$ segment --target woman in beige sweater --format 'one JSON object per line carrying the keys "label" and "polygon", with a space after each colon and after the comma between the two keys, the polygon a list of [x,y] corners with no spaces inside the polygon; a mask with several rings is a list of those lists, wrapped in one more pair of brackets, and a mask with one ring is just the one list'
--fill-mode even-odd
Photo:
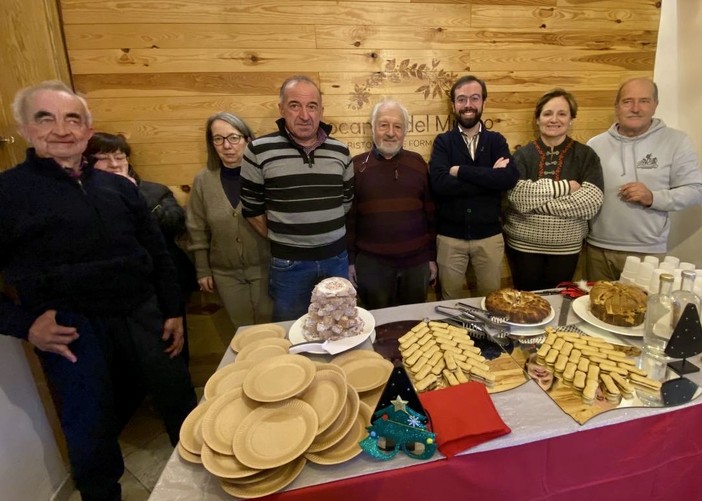
{"label": "woman in beige sweater", "polygon": [[189,248],[194,254],[198,280],[201,290],[208,292],[217,291],[235,327],[271,321],[272,303],[268,293],[268,271],[270,256],[268,241],[258,235],[241,214],[240,197],[240,166],[246,144],[253,139],[253,134],[245,122],[237,116],[226,112],[220,112],[208,118],[206,126],[206,140],[208,155],[207,167],[196,175],[187,209],[187,227],[190,241]]}

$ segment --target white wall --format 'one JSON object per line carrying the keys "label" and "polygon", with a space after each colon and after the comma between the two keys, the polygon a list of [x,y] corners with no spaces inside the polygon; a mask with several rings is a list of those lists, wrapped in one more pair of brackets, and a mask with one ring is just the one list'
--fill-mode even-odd
{"label": "white wall", "polygon": [[[662,4],[661,19],[655,65],[654,78],[659,86],[660,95],[657,116],[665,121],[668,125],[685,131],[692,139],[696,147],[698,157],[702,158],[702,122],[699,118],[702,114],[702,67],[699,52],[702,42],[702,2],[698,0],[664,0]],[[695,263],[698,269],[702,267],[702,207],[696,207],[671,215],[672,225],[669,242],[669,254],[677,256],[686,261]]]}
{"label": "white wall", "polygon": [[19,340],[0,334],[0,498],[4,501],[42,501],[52,499],[58,489],[68,478],[67,470],[61,458],[35,385],[34,381]]}

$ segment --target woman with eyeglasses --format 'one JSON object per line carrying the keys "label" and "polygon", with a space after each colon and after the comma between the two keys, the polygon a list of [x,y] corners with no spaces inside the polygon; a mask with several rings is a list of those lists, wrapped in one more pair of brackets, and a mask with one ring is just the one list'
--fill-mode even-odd
{"label": "woman with eyeglasses", "polygon": [[[124,135],[96,132],[89,141],[84,155],[97,169],[113,173],[127,178],[137,186],[164,237],[168,251],[176,267],[177,278],[181,291],[181,306],[183,313],[183,332],[185,341],[181,355],[187,363],[189,359],[188,328],[185,312],[185,308],[191,294],[197,287],[194,267],[189,257],[178,243],[186,234],[184,209],[178,204],[172,191],[165,185],[141,180],[130,163],[131,147]],[[139,406],[146,394],[146,390],[138,375],[120,370],[114,390],[119,403],[116,410],[120,429],[125,426]]]}
{"label": "woman with eyeglasses", "polygon": [[270,258],[269,243],[254,230],[241,214],[240,195],[241,184],[240,167],[246,145],[254,138],[252,131],[240,117],[227,112],[220,112],[208,118],[206,124],[207,166],[196,175],[187,209],[187,225],[190,243],[188,248],[194,253],[198,282],[202,291],[218,293],[230,318],[236,327],[271,321],[272,302],[268,294],[268,270]]}

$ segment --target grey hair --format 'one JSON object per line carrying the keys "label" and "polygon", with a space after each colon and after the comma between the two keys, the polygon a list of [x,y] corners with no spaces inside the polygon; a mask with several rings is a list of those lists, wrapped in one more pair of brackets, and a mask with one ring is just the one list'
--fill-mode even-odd
{"label": "grey hair", "polygon": [[216,170],[222,167],[222,163],[212,141],[213,137],[211,127],[214,121],[219,120],[223,121],[229,124],[240,132],[245,141],[255,140],[255,136],[253,132],[243,119],[236,115],[229,112],[220,112],[208,117],[206,124],[206,136],[207,158],[207,168],[211,170]]}
{"label": "grey hair", "polygon": [[77,99],[82,105],[84,109],[84,118],[88,126],[92,126],[92,115],[89,109],[86,99],[79,95],[63,82],[58,80],[47,80],[33,86],[29,86],[19,90],[16,94],[12,104],[13,117],[18,125],[27,125],[29,117],[27,117],[28,104],[31,97],[38,92],[47,91],[63,92]]}
{"label": "grey hair", "polygon": [[298,83],[303,82],[313,85],[317,90],[320,96],[320,106],[322,99],[322,93],[317,83],[311,77],[304,75],[296,75],[288,78],[283,82],[280,88],[279,93],[279,102],[281,105],[284,101],[285,93],[289,87],[293,85]]}
{"label": "grey hair", "polygon": [[374,107],[371,113],[371,123],[372,131],[375,132],[375,128],[377,120],[378,115],[382,109],[387,108],[393,107],[400,110],[402,114],[404,123],[403,126],[403,131],[406,132],[409,125],[410,120],[410,116],[408,110],[400,103],[396,99],[386,98],[377,103]]}

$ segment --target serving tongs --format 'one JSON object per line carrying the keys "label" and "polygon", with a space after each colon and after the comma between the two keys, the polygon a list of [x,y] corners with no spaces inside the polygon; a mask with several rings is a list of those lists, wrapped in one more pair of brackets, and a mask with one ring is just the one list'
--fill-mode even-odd
{"label": "serving tongs", "polygon": [[483,321],[491,324],[498,328],[503,328],[509,331],[511,327],[507,324],[508,318],[505,316],[496,314],[484,309],[473,306],[459,301],[455,306],[470,315],[474,316]]}
{"label": "serving tongs", "polygon": [[486,317],[483,319],[459,307],[455,307],[436,305],[435,311],[445,316],[462,327],[466,328],[470,336],[479,339],[491,339],[498,344],[502,343],[510,332],[509,325],[494,322]]}

